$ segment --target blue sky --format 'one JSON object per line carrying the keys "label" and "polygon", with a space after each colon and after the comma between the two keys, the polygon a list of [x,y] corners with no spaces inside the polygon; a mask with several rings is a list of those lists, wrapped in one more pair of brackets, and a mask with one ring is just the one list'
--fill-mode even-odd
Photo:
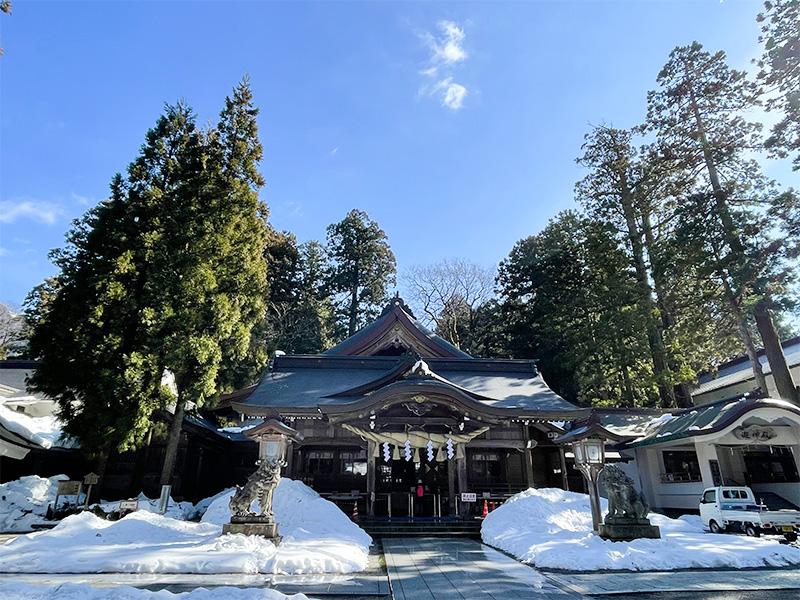
{"label": "blue sky", "polygon": [[[646,95],[673,47],[698,40],[710,50],[725,50],[732,67],[751,69],[748,60],[759,55],[757,16],[762,3],[750,0],[497,2],[149,2],[16,0],[13,16],[0,15],[0,35],[5,54],[0,60],[0,300],[20,304],[30,289],[55,271],[46,252],[61,245],[71,220],[105,197],[111,177],[130,163],[166,103],[185,98],[203,122],[216,119],[226,96],[246,72],[250,74],[265,152],[262,168],[267,184],[262,192],[275,228],[292,231],[300,241],[325,238],[325,227],[356,207],[366,211],[387,233],[400,270],[457,256],[485,266],[497,264],[520,238],[537,233],[558,211],[573,207],[573,185],[584,174],[574,161],[591,123],[630,127],[644,120]],[[764,163],[766,172],[786,185],[798,185],[786,162]]]}

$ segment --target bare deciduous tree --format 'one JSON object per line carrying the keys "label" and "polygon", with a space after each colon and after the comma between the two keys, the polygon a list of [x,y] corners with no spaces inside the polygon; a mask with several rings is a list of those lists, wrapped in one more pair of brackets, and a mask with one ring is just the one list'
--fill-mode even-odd
{"label": "bare deciduous tree", "polygon": [[494,297],[494,287],[497,268],[480,266],[463,259],[446,259],[438,263],[426,266],[417,265],[410,268],[401,278],[412,309],[424,324],[435,329],[437,333],[462,350],[469,345],[467,339],[478,308]]}

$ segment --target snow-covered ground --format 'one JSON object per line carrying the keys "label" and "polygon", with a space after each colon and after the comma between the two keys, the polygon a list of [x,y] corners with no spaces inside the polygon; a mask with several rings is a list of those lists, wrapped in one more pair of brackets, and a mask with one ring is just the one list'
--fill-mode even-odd
{"label": "snow-covered ground", "polygon": [[68,583],[56,586],[40,586],[11,582],[0,582],[0,597],[4,600],[309,600],[304,594],[286,595],[272,589],[244,589],[225,587],[208,590],[201,587],[190,592],[174,594],[167,591],[154,592],[126,586],[112,588],[98,589],[86,584],[74,584]]}
{"label": "snow-covered ground", "polygon": [[[599,570],[669,570],[691,568],[733,568],[800,565],[800,548],[779,543],[776,538],[750,538],[738,535],[706,533],[698,516],[684,516],[678,519],[671,519],[654,513],[649,515],[652,524],[660,527],[662,539],[641,539],[630,542],[610,542],[592,534],[591,513],[588,496],[558,489],[529,489],[514,496],[487,516],[482,527],[483,542],[505,551],[534,566],[544,568],[588,571]],[[603,512],[607,512],[607,502],[602,498]]]}
{"label": "snow-covered ground", "polygon": [[32,475],[0,485],[0,532],[22,532],[31,531],[33,523],[39,523],[43,521],[49,504],[55,500],[59,480],[68,480],[67,475],[59,475],[48,478],[43,478]]}
{"label": "snow-covered ground", "polygon": [[118,521],[107,521],[87,512],[67,517],[54,529],[22,536],[0,547],[0,572],[73,573],[121,572],[130,573],[345,573],[363,570],[366,566],[371,538],[334,505],[300,482],[283,478],[274,493],[274,511],[283,540],[278,548],[262,537],[221,534],[222,525],[230,520],[228,502],[234,490],[228,490],[211,501],[200,523],[181,520],[189,511],[176,505],[175,511],[181,518],[162,516],[148,510],[134,512]]}

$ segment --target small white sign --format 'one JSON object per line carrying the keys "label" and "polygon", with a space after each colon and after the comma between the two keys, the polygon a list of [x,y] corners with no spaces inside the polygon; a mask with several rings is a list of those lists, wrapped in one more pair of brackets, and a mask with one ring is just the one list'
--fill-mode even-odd
{"label": "small white sign", "polygon": [[473,502],[473,503],[477,501],[477,498],[476,493],[462,493],[461,496],[461,501],[464,502]]}
{"label": "small white sign", "polygon": [[134,511],[138,510],[138,506],[139,502],[138,500],[123,500],[119,502],[119,508],[120,512],[127,511]]}

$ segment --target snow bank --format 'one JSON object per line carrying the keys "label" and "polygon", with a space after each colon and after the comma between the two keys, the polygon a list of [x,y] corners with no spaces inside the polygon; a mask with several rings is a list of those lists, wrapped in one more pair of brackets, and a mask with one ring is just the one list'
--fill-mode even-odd
{"label": "snow bank", "polygon": [[[777,539],[761,539],[732,535],[717,535],[706,533],[698,516],[689,516],[672,519],[654,513],[649,515],[652,523],[660,527],[662,539],[641,539],[630,542],[610,542],[592,534],[591,510],[588,496],[558,489],[530,489],[514,496],[487,516],[482,527],[482,541],[509,553],[526,563],[543,568],[587,571],[602,570],[667,570],[691,568],[735,568],[800,565],[800,548],[778,544]],[[607,502],[601,498],[604,514],[607,510]]]}
{"label": "snow bank", "polygon": [[291,574],[355,572],[365,569],[371,538],[349,519],[333,504],[321,498],[301,482],[283,479],[274,494],[274,510],[284,538],[278,549],[263,537],[221,534],[221,525],[229,520],[228,503],[232,490],[218,496],[210,505],[201,523],[186,522],[144,510],[132,513],[117,522],[107,521],[87,512],[68,517],[52,530],[20,537],[0,547],[0,572],[79,573],[106,572],[142,573],[282,573]]}
{"label": "snow bank", "polygon": [[66,475],[58,475],[48,478],[32,475],[0,485],[0,532],[24,532],[31,531],[31,524],[43,521],[49,503],[55,501],[58,481],[69,479]]}
{"label": "snow bank", "polygon": [[[196,507],[190,502],[176,502],[171,497],[165,515],[166,516],[174,519],[187,520],[193,517],[196,512]],[[136,498],[139,502],[138,507],[138,511],[145,511],[157,513],[159,506],[159,499],[151,499],[144,495],[144,493],[140,493]],[[104,512],[111,513],[119,510],[119,501],[101,501],[98,505]]]}
{"label": "snow bank", "polygon": [[309,600],[304,594],[286,595],[275,590],[261,588],[257,589],[243,589],[231,587],[222,587],[211,590],[199,588],[190,592],[174,594],[164,590],[156,592],[126,586],[98,589],[86,584],[77,584],[67,583],[56,586],[39,586],[13,582],[0,582],[0,597],[4,600]]}

